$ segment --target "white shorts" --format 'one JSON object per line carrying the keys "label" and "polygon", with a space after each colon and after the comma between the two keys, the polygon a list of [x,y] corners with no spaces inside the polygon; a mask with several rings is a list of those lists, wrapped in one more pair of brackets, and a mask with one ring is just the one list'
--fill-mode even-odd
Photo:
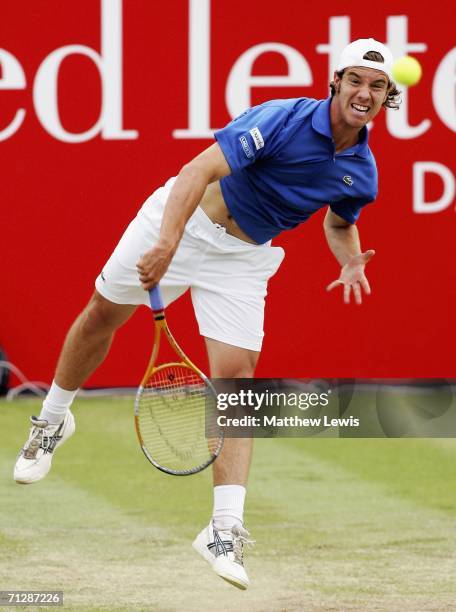
{"label": "white shorts", "polygon": [[[201,335],[232,345],[260,352],[263,337],[264,305],[268,281],[277,271],[284,257],[283,248],[267,245],[253,245],[227,234],[224,228],[213,223],[199,206],[188,222],[178,248],[166,273],[160,282],[165,307],[190,288],[193,306]],[[141,255],[151,248],[158,239],[164,207],[172,185],[174,177],[151,195],[128,227],[95,283],[96,289],[103,297],[117,304],[144,304],[150,306],[148,293],[141,286],[136,265]]]}

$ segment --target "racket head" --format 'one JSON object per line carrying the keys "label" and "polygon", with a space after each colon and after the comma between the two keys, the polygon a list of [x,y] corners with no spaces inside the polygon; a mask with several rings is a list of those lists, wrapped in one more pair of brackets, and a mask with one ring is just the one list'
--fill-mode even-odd
{"label": "racket head", "polygon": [[178,362],[164,364],[154,368],[138,389],[135,402],[135,425],[141,447],[148,460],[158,469],[168,474],[182,476],[198,473],[210,465],[219,455],[223,445],[223,430],[217,425],[216,416],[217,394],[210,381],[199,371],[188,363]]}

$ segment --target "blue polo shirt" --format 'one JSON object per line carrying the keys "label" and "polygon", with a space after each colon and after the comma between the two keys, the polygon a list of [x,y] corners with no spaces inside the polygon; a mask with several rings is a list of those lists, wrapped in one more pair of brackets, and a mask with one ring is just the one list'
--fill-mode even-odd
{"label": "blue polo shirt", "polygon": [[359,141],[355,146],[336,154],[331,132],[330,117],[331,98],[320,100],[299,98],[269,101],[246,111],[214,134],[233,173],[220,181],[225,202],[232,216],[244,232],[255,241],[261,244],[307,220],[314,212],[329,204],[334,212],[351,224],[355,223],[363,206],[376,198],[378,187],[377,171],[374,158],[368,146],[368,132],[366,128],[361,129]]}

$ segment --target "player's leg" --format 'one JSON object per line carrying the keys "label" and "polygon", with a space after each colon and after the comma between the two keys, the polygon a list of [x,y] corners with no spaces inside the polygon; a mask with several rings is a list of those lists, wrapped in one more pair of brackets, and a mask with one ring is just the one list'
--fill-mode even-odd
{"label": "player's leg", "polygon": [[[213,378],[249,378],[253,377],[260,352],[246,349],[231,345],[209,338],[205,339],[210,365],[210,373]],[[225,442],[221,453],[213,467],[214,487],[230,485],[245,487],[247,482],[252,452],[253,442],[251,438],[227,438]],[[220,514],[213,515],[219,519],[220,527],[230,528],[237,522],[231,520],[228,513],[227,518]],[[236,521],[242,523],[242,507],[235,514]]]}
{"label": "player's leg", "polygon": [[[226,234],[223,228],[214,225],[202,212],[198,217],[200,234],[204,235],[210,244],[192,287],[192,299],[201,334],[205,337],[213,377],[230,378],[248,378],[253,376],[262,344],[265,297],[269,278],[276,272],[283,258],[283,249],[275,247],[251,245]],[[208,526],[197,536],[193,546],[210,564],[218,575],[241,589],[247,588],[249,581],[243,565],[243,548],[249,536],[243,525],[243,509],[252,452],[252,440],[247,438],[239,439],[226,438],[222,452],[214,464],[214,503],[213,516]]]}
{"label": "player's leg", "polygon": [[114,303],[105,298],[95,290],[88,304],[73,323],[66,337],[56,368],[55,381],[59,387],[68,390],[77,390],[101,364],[107,355],[113,339],[115,331],[127,321],[137,309],[136,305]]}
{"label": "player's leg", "polygon": [[[153,245],[158,238],[164,207],[172,185],[171,181],[152,194],[145,203],[134,220],[129,225],[95,283],[97,290],[87,306],[70,329],[61,354],[52,386],[44,402],[40,418],[32,417],[32,428],[28,439],[16,463],[14,477],[20,483],[30,483],[42,479],[49,470],[54,449],[65,441],[74,431],[74,420],[70,407],[78,389],[104,359],[109,350],[115,330],[131,316],[138,304],[150,305],[148,295],[140,285],[136,264],[142,254]],[[188,289],[188,270],[198,258],[198,244],[185,233],[162,284],[162,293],[166,306]]]}
{"label": "player's leg", "polygon": [[[221,453],[213,465],[214,499],[212,519],[208,526],[197,536],[193,546],[212,566],[218,575],[240,589],[246,589],[250,583],[243,564],[243,545],[249,542],[249,534],[243,525],[244,502],[246,493],[246,487],[252,454],[253,442],[252,438],[226,438]],[[252,378],[260,352],[235,346],[209,338],[205,338],[210,365],[211,376],[215,378]]]}
{"label": "player's leg", "polygon": [[14,478],[18,483],[27,484],[41,480],[50,471],[54,449],[64,443],[75,431],[74,418],[70,410],[70,406],[79,388],[103,361],[109,350],[115,331],[128,320],[136,309],[135,305],[116,304],[108,300],[95,291],[89,302],[70,328],[63,346],[58,363],[55,378],[43,404],[39,417],[31,417],[32,425],[29,437],[18,458],[14,470]]}

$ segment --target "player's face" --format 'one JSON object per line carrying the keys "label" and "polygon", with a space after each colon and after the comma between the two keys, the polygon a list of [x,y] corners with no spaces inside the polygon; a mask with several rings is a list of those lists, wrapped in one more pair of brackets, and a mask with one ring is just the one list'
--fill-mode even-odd
{"label": "player's face", "polygon": [[389,83],[387,75],[380,71],[363,67],[355,67],[346,69],[341,79],[336,73],[333,78],[336,91],[333,102],[337,105],[339,119],[351,127],[360,129],[375,117],[380,110],[387,97]]}

